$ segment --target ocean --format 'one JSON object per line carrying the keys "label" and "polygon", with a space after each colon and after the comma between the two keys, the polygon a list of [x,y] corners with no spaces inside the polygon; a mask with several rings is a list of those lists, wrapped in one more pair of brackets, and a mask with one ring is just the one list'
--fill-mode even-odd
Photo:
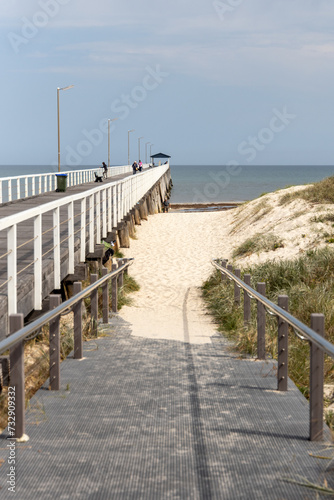
{"label": "ocean", "polygon": [[[208,203],[251,200],[265,193],[289,186],[306,184],[319,181],[334,174],[334,166],[257,166],[251,165],[239,166],[195,165],[171,165],[171,172],[173,183],[173,188],[171,196],[171,203]],[[53,172],[57,173],[57,166],[43,165],[14,165],[8,166],[2,165],[0,169],[0,177],[15,176],[30,174]],[[62,165],[62,171],[77,170],[88,168],[97,168],[95,165],[72,168]]]}
{"label": "ocean", "polygon": [[171,196],[171,203],[207,203],[237,201],[246,201],[254,199],[267,192],[272,192],[285,187],[312,183],[334,175],[334,166],[239,166],[234,167],[205,165],[199,166],[185,166],[171,165],[171,172],[173,183],[173,188]]}

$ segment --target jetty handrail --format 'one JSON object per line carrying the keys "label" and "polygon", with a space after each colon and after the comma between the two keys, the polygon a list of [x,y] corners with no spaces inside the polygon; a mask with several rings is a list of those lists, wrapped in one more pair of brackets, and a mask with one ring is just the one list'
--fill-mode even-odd
{"label": "jetty handrail", "polygon": [[[2,281],[0,288],[7,287],[8,307],[8,316],[17,313],[17,276],[28,267],[32,266],[34,287],[33,309],[38,310],[42,309],[42,283],[43,271],[42,264],[46,255],[53,251],[53,275],[54,289],[59,289],[61,280],[65,275],[74,273],[75,264],[85,261],[87,247],[89,253],[93,253],[95,244],[99,245],[116,226],[159,180],[169,168],[167,164],[138,173],[110,183],[100,185],[81,193],[59,197],[59,199],[38,206],[0,219],[0,233],[4,231],[7,244],[7,250],[0,259],[7,259],[7,274],[0,277]],[[33,259],[24,269],[18,270],[19,257],[17,244],[19,231],[18,224],[27,223],[26,227],[31,226],[31,235],[27,241],[20,245],[22,253],[22,247],[28,243],[32,247]],[[53,223],[50,232],[51,247],[48,251],[43,253],[43,216],[48,213],[52,215]],[[61,245],[66,245],[68,252],[67,273],[61,267]],[[61,220],[60,211],[61,206],[67,208],[67,214],[65,220]],[[65,237],[61,236],[61,231],[66,232]],[[75,214],[75,207],[79,213]]]}
{"label": "jetty handrail", "polygon": [[301,333],[308,340],[316,345],[325,352],[325,353],[334,358],[334,345],[321,336],[316,332],[289,313],[269,300],[239,278],[232,272],[225,268],[220,264],[218,263],[220,259],[212,259],[212,263],[214,267],[225,274],[231,279],[238,284],[239,287],[243,289],[256,300],[261,303],[270,311],[287,323],[295,330]]}
{"label": "jetty handrail", "polygon": [[134,176],[128,177],[106,184],[99,185],[82,193],[75,194],[62,198],[21,212],[4,217],[0,219],[0,231],[9,227],[13,224],[19,223],[43,213],[49,212],[55,208],[67,205],[71,202],[78,201],[85,197],[86,198],[99,192],[101,192],[123,183],[129,180],[133,182],[137,180],[142,176],[158,170],[154,168],[154,171],[151,170],[139,173]]}
{"label": "jetty handrail", "polygon": [[[26,174],[18,176],[14,176],[0,177],[0,204],[44,193],[54,191],[57,186],[56,176],[59,172],[50,172],[31,174]],[[98,166],[91,169],[85,169],[65,171],[60,172],[67,175],[67,186],[70,187],[94,181],[95,179],[94,173],[102,167]],[[107,178],[126,173],[132,172],[132,165],[124,165],[122,166],[113,166],[108,168]],[[142,168],[147,168],[150,164],[144,164]],[[3,196],[6,192],[7,196]]]}
{"label": "jetty handrail", "polygon": [[0,354],[2,354],[9,349],[18,343],[26,339],[30,335],[41,328],[42,326],[56,318],[66,310],[70,309],[81,300],[88,296],[95,290],[101,286],[107,281],[117,276],[126,270],[129,266],[133,264],[134,258],[126,259],[128,261],[120,267],[104,276],[94,283],[89,285],[83,290],[61,304],[52,310],[49,311],[43,315],[16,332],[10,335],[6,338],[0,341]]}
{"label": "jetty handrail", "polygon": [[90,294],[91,313],[93,332],[97,338],[98,306],[98,288],[102,286],[103,316],[103,323],[109,323],[109,301],[108,280],[112,281],[112,311],[117,312],[118,308],[117,304],[118,286],[123,286],[123,276],[133,262],[134,258],[130,259],[119,259],[117,264],[113,264],[111,273],[105,267],[102,272],[102,278],[98,279],[98,275],[91,275],[91,285],[82,290],[82,282],[75,282],[73,288],[74,296],[61,304],[61,295],[50,295],[50,311],[28,325],[23,326],[23,314],[14,314],[9,317],[11,330],[11,335],[0,342],[0,354],[10,349],[9,357],[1,357],[2,368],[6,366],[5,375],[2,371],[3,385],[9,386],[9,393],[14,394],[15,402],[11,415],[14,411],[15,418],[8,421],[8,430],[9,436],[26,442],[29,438],[25,433],[25,381],[24,358],[24,342],[28,336],[37,331],[48,322],[49,326],[49,368],[50,390],[60,390],[60,314],[69,310],[73,313],[73,338],[74,342],[73,353],[73,359],[83,359],[82,310],[82,300]]}
{"label": "jetty handrail", "polygon": [[82,193],[74,194],[27,210],[0,219],[0,231],[9,227],[13,224],[16,224],[40,214],[53,210],[54,208],[66,205],[70,202],[78,201],[85,197],[86,198],[101,191],[103,191],[112,187],[130,180],[131,183],[135,182],[143,176],[150,174],[154,174],[158,173],[158,178],[162,175],[158,169],[165,167],[163,174],[169,167],[169,165],[163,165],[140,173],[138,173],[134,176],[127,177],[123,179],[117,180],[106,185],[97,186]]}

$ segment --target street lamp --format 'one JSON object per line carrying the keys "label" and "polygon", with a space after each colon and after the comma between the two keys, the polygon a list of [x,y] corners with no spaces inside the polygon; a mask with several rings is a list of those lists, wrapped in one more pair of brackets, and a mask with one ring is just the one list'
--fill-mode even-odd
{"label": "street lamp", "polygon": [[154,147],[154,144],[151,144],[150,147],[150,161],[152,158],[152,156],[151,151],[153,145]]}
{"label": "street lamp", "polygon": [[57,87],[57,114],[58,132],[58,172],[60,172],[60,132],[59,105],[59,91],[62,90],[67,90],[74,87],[74,85],[72,85],[62,88]]}
{"label": "street lamp", "polygon": [[130,130],[128,130],[128,165],[130,165],[130,133],[136,130],[134,129]]}
{"label": "street lamp", "polygon": [[140,140],[145,137],[142,137],[144,136],[138,138],[138,161],[140,161]]}
{"label": "street lamp", "polygon": [[117,118],[113,118],[115,119],[108,119],[108,169],[110,166],[110,123],[111,121],[115,121],[119,119]]}
{"label": "street lamp", "polygon": [[147,165],[147,145],[151,143],[149,142],[148,141],[145,145],[145,162]]}

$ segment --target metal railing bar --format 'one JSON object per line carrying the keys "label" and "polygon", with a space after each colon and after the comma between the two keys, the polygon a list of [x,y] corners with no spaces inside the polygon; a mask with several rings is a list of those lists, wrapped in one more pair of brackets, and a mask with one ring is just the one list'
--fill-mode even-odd
{"label": "metal railing bar", "polygon": [[0,353],[2,353],[27,337],[45,324],[51,321],[61,314],[62,312],[71,307],[84,298],[111,278],[115,277],[126,269],[132,264],[134,259],[128,259],[128,261],[116,270],[109,273],[71,298],[64,302],[59,306],[45,314],[28,325],[25,326],[21,329],[0,342]]}
{"label": "metal railing bar", "polygon": [[213,259],[211,262],[215,268],[227,275],[227,277],[240,284],[242,288],[253,295],[255,299],[264,305],[268,309],[272,311],[275,315],[280,317],[290,325],[297,331],[304,335],[307,340],[315,344],[327,354],[334,358],[334,345],[329,342],[318,334],[313,330],[286,311],[267,299],[234,275],[233,273],[220,265],[217,261],[219,259]]}

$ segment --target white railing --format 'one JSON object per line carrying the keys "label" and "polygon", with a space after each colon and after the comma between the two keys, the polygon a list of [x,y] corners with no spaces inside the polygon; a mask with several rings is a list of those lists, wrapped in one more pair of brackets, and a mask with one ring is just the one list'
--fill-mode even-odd
{"label": "white railing", "polygon": [[[1,265],[1,269],[7,269],[6,275],[0,272],[0,294],[7,294],[8,300],[8,315],[17,313],[17,300],[18,276],[29,268],[33,270],[33,285],[34,292],[33,307],[36,311],[41,309],[43,297],[42,289],[43,269],[43,262],[47,256],[53,260],[53,289],[59,289],[61,281],[66,275],[74,273],[74,268],[77,263],[85,261],[87,253],[94,252],[94,245],[100,243],[135,205],[164,174],[170,168],[169,164],[147,170],[114,182],[97,186],[83,193],[67,196],[13,215],[0,219],[0,239],[7,238],[7,249],[4,254],[0,256],[0,264],[7,258],[7,265]],[[61,269],[61,260],[64,249],[66,249],[67,259],[66,270]],[[24,231],[28,234],[26,241],[18,241],[18,235]],[[18,250],[24,255],[20,259]],[[29,252],[30,256],[29,263],[27,260]]]}
{"label": "white railing", "polygon": [[[0,204],[6,202],[20,199],[56,190],[57,184],[56,176],[58,172],[51,173],[44,173],[24,175],[15,177],[0,177]],[[80,184],[95,181],[95,172],[99,171],[103,171],[101,167],[97,167],[92,169],[75,170],[60,172],[67,175],[67,187],[75,186]],[[122,174],[132,172],[132,165],[126,165],[124,166],[114,166],[108,168],[108,177],[113,177]],[[144,168],[150,166],[145,164]]]}

